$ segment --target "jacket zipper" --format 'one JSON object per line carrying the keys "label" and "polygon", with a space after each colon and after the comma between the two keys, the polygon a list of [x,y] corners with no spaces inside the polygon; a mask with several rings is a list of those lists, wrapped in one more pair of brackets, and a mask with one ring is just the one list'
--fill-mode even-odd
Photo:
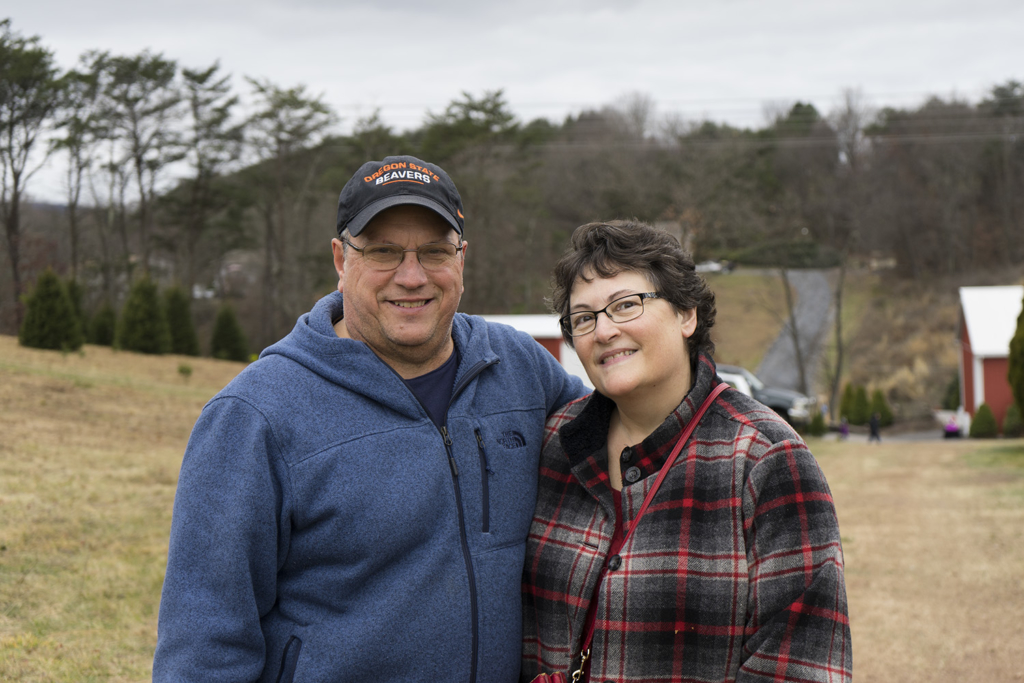
{"label": "jacket zipper", "polygon": [[475,428],[474,432],[476,439],[480,458],[481,474],[482,498],[482,533],[489,533],[489,477],[490,469],[488,465],[487,458],[482,437],[479,428]]}
{"label": "jacket zipper", "polygon": [[[470,682],[475,683],[477,670],[479,630],[479,622],[477,602],[477,591],[474,571],[469,548],[462,502],[458,468],[452,450],[453,443],[447,428],[447,410],[444,424],[440,430],[444,443],[452,477],[458,512],[459,527],[462,550],[470,589],[470,601],[472,640]],[[475,377],[488,367],[499,362],[499,358],[488,361],[481,361],[474,365],[454,388],[449,404],[449,409],[457,397]]]}

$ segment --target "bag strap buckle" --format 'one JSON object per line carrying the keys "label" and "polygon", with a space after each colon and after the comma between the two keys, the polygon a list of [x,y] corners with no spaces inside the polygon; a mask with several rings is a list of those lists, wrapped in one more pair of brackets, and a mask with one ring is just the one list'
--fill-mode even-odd
{"label": "bag strap buckle", "polygon": [[572,672],[572,683],[579,683],[583,676],[585,665],[590,656],[590,648],[588,648],[581,653],[581,659],[579,667],[576,671]]}

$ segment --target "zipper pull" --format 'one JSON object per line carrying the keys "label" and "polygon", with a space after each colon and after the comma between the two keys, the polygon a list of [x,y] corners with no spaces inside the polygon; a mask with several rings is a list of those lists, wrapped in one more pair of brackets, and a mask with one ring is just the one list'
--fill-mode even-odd
{"label": "zipper pull", "polygon": [[478,445],[479,451],[484,464],[485,471],[489,473],[493,474],[493,471],[490,467],[480,430],[477,427],[474,432]]}
{"label": "zipper pull", "polygon": [[441,426],[441,432],[445,445],[447,446],[446,451],[450,467],[453,477],[457,478],[459,475],[457,465],[451,453],[450,447],[453,443],[448,433],[446,426]]}

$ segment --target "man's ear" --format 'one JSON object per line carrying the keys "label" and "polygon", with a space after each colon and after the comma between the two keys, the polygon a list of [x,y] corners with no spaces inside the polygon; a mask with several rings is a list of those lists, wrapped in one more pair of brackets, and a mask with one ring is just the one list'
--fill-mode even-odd
{"label": "man's ear", "polygon": [[345,257],[344,245],[339,239],[335,238],[331,242],[334,264],[339,279],[338,286],[338,291],[343,292],[344,261]]}

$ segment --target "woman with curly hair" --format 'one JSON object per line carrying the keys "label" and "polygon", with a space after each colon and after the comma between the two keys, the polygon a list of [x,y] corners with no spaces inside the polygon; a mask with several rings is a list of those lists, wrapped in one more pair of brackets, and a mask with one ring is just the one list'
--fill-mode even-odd
{"label": "woman with curly hair", "polygon": [[716,315],[715,296],[673,236],[636,221],[584,224],[573,233],[570,247],[555,268],[553,306],[560,315],[564,339],[575,349],[596,391],[566,406],[549,419],[542,456],[537,507],[529,535],[524,576],[524,641],[522,681],[542,678],[605,681],[849,681],[851,676],[851,646],[838,522],[826,480],[803,440],[772,410],[728,386],[717,377],[710,334]]}

